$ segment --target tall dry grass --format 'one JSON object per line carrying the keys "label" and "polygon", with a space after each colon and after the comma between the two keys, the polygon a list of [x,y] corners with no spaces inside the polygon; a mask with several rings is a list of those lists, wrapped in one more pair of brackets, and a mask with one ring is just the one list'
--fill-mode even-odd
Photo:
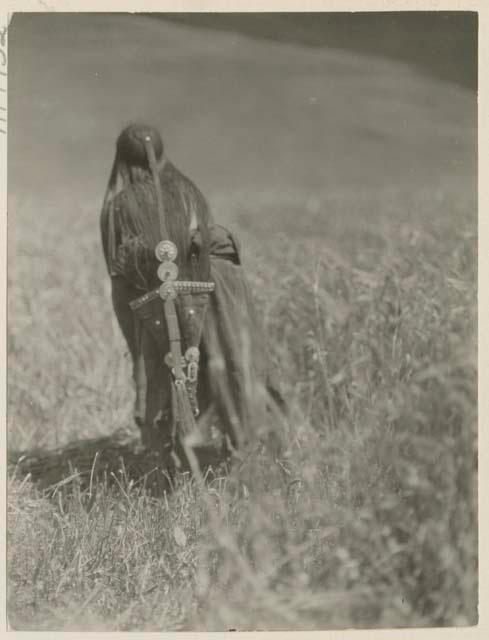
{"label": "tall dry grass", "polygon": [[[173,492],[158,500],[120,474],[115,483],[99,485],[95,501],[73,483],[72,492],[47,499],[30,482],[14,476],[9,482],[8,587],[10,623],[17,629],[312,629],[337,627],[467,625],[477,622],[477,512],[476,227],[473,201],[448,189],[439,194],[375,196],[365,200],[335,201],[317,211],[267,204],[254,235],[241,233],[249,276],[267,323],[268,337],[290,407],[286,452],[277,461],[259,446],[228,474],[208,478],[204,489],[188,475],[177,476]],[[111,311],[93,219],[73,214],[62,227],[56,212],[34,217],[27,206],[15,219],[9,288],[9,447],[64,444],[75,437],[103,434],[130,425],[132,398],[129,363]]]}

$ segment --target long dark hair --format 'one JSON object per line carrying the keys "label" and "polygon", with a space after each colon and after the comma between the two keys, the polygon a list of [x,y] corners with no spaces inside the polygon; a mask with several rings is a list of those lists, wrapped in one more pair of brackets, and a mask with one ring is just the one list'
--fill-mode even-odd
{"label": "long dark hair", "polygon": [[[210,266],[210,240],[209,227],[212,223],[211,215],[205,198],[192,181],[184,175],[165,157],[163,144],[160,134],[153,126],[133,124],[125,128],[117,139],[115,156],[103,206],[102,216],[105,235],[104,248],[110,273],[124,275],[135,274],[139,288],[149,288],[157,285],[156,271],[158,264],[154,255],[155,246],[163,239],[170,239],[176,244],[178,251],[176,263],[179,268],[179,279],[209,280]],[[150,137],[157,163],[157,177],[162,196],[164,223],[160,218],[155,180],[152,173],[144,140]],[[119,177],[122,181],[122,190],[117,194]],[[168,238],[163,238],[163,228],[168,232]]]}

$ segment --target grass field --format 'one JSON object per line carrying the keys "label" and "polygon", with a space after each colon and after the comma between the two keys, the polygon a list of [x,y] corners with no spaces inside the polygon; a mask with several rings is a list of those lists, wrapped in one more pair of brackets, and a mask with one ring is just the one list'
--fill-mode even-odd
{"label": "grass field", "polygon": [[177,477],[173,491],[159,500],[121,475],[116,484],[98,486],[93,500],[73,483],[73,492],[48,498],[28,481],[14,475],[9,480],[8,547],[8,597],[10,625],[15,629],[153,630],[300,629],[387,626],[469,625],[477,622],[477,323],[476,96],[467,89],[420,75],[408,66],[381,58],[256,41],[238,35],[185,28],[141,17],[15,16],[9,31],[9,116],[8,433],[10,450],[63,445],[76,438],[105,435],[119,429],[133,432],[130,364],[112,310],[98,234],[98,216],[118,130],[131,118],[149,119],[161,127],[169,156],[203,188],[218,219],[239,232],[249,277],[262,312],[291,411],[286,460],[276,461],[260,449],[229,475],[215,477],[203,490],[186,475]]}

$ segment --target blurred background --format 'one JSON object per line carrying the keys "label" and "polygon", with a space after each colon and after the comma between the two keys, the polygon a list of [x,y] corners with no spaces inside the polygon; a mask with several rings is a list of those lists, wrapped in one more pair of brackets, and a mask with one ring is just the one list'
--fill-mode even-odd
{"label": "blurred background", "polygon": [[[113,14],[15,14],[9,32],[9,196],[10,224],[15,223],[15,208],[32,197],[38,212],[48,208],[91,207],[96,218],[110,169],[116,136],[123,125],[132,120],[148,120],[161,128],[168,156],[201,187],[219,216],[229,216],[229,197],[244,214],[262,217],[269,198],[287,210],[292,199],[320,211],[328,194],[377,190],[427,188],[433,192],[445,185],[474,191],[476,168],[476,126],[477,18],[475,13],[430,13],[254,15],[226,14],[161,14],[157,16]],[[280,225],[280,216],[271,213],[268,222],[273,226]]]}
{"label": "blurred background", "polygon": [[347,51],[386,57],[413,65],[422,72],[475,89],[477,88],[477,14],[473,12],[421,12],[417,11],[385,12],[327,13],[223,13],[219,14],[199,13],[167,14],[154,17],[194,26],[198,28],[205,27],[244,34],[252,37],[317,47],[337,48]]}

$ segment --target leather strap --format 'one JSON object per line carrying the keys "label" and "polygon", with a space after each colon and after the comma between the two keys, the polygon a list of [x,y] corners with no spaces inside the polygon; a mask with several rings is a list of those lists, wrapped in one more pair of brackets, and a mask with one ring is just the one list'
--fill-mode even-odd
{"label": "leather strap", "polygon": [[[179,288],[190,288],[189,283],[177,282],[178,272],[177,268],[169,270],[167,261],[167,269],[163,271],[163,283],[158,290],[158,294],[163,300],[172,360],[172,371],[173,375],[172,386],[173,410],[174,418],[182,432],[182,436],[186,436],[196,429],[194,412],[186,384],[187,378],[183,370],[182,359],[181,335],[175,303]],[[145,138],[146,151],[155,186],[161,234],[162,241],[170,241],[167,228],[161,186],[155,154],[150,135]],[[152,299],[151,292],[142,297],[144,301],[140,298],[132,303],[131,308],[136,309]],[[176,247],[175,252],[173,260],[176,256]]]}

